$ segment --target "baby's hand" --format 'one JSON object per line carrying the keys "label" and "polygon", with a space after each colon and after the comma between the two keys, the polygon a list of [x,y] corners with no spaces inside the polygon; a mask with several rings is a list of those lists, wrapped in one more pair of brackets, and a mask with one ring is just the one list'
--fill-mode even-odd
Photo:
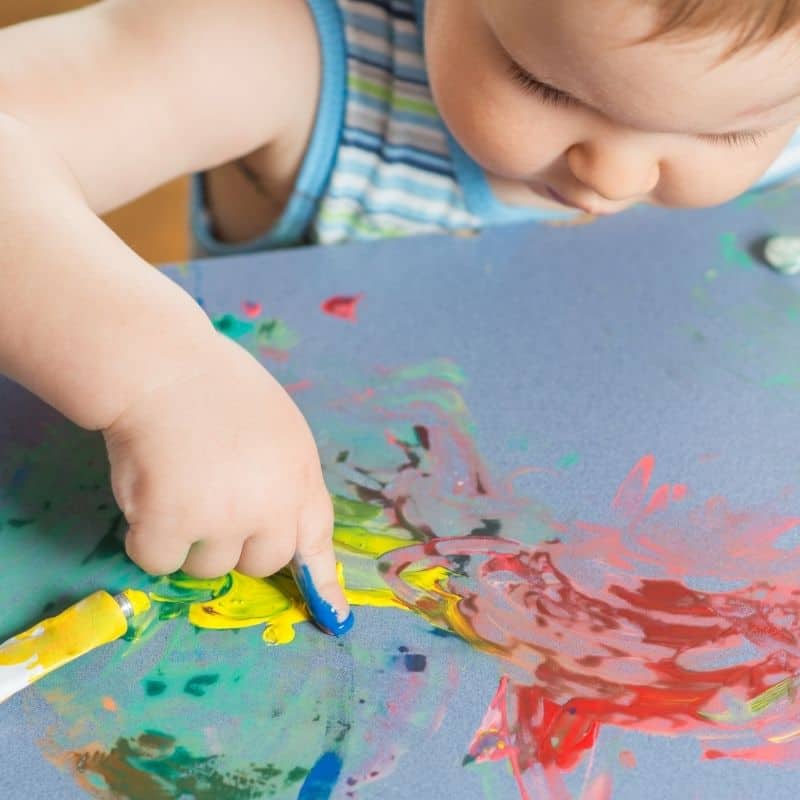
{"label": "baby's hand", "polygon": [[136,399],[104,433],[109,456],[114,495],[129,524],[125,548],[132,559],[149,573],[166,574],[181,569],[197,577],[217,577],[235,568],[249,575],[265,577],[291,563],[308,605],[318,624],[332,634],[343,634],[353,623],[337,574],[332,539],[332,509],[312,435],[302,415],[284,390],[253,358],[235,344],[216,336],[194,376],[161,386]]}

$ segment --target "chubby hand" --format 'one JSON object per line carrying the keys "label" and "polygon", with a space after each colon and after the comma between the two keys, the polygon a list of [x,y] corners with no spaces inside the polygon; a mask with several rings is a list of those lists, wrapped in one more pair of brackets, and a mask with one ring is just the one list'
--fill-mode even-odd
{"label": "chubby hand", "polygon": [[249,575],[265,578],[290,563],[312,614],[323,629],[339,636],[351,627],[353,619],[337,576],[332,539],[333,513],[313,438],[303,416],[281,386],[245,350],[215,334],[191,375],[160,386],[135,399],[104,433],[111,467],[112,488],[129,525],[125,546],[130,557],[148,573],[167,574],[179,569],[197,577],[218,577],[234,568]]}

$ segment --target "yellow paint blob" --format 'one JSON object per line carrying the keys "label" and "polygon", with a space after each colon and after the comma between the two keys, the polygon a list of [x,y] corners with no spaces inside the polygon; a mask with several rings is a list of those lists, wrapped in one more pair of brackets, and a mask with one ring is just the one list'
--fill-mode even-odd
{"label": "yellow paint blob", "polygon": [[[189,622],[199,628],[222,630],[264,625],[263,640],[269,644],[287,644],[295,638],[295,626],[311,619],[294,580],[288,572],[281,572],[267,579],[252,578],[234,571],[224,578],[212,582],[180,576],[180,588],[187,590],[210,590],[212,599],[191,603],[188,615]],[[419,614],[431,622],[471,641],[476,639],[474,632],[458,609],[459,597],[445,589],[445,583],[451,574],[442,566],[403,571],[402,577],[405,583],[419,592],[419,601],[413,605],[395,595],[389,587],[379,585],[362,587],[345,586],[342,564],[337,564],[339,579],[350,605],[380,608],[394,608]],[[368,531],[362,528],[336,527],[335,538],[336,544],[359,556],[375,559],[388,552],[414,544],[409,540]],[[170,602],[171,598],[153,594],[153,600]]]}

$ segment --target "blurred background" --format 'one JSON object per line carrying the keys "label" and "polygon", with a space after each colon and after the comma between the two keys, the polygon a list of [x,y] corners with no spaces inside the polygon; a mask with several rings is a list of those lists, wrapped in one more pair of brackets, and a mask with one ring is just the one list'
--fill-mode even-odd
{"label": "blurred background", "polygon": [[[184,179],[169,184],[131,204],[108,215],[104,218],[118,234],[143,257],[153,263],[183,261],[188,258],[189,250],[188,215],[188,180]],[[69,10],[88,5],[90,0],[0,0],[0,27],[37,17]]]}

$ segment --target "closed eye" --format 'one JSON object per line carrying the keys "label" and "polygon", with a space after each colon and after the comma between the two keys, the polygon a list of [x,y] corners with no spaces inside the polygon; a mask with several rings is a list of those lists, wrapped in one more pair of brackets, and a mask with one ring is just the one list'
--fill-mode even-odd
{"label": "closed eye", "polygon": [[734,147],[757,146],[767,134],[767,131],[747,131],[733,132],[721,134],[700,134],[698,138],[712,144]]}
{"label": "closed eye", "polygon": [[[555,107],[565,107],[581,105],[581,101],[564,91],[537,79],[515,61],[510,58],[508,67],[508,71],[515,83],[528,93],[536,96],[545,104]],[[767,131],[759,130],[731,132],[719,134],[697,134],[696,138],[713,145],[732,147],[756,147],[767,135]]]}
{"label": "closed eye", "polygon": [[536,96],[545,103],[552,106],[563,107],[578,104],[577,100],[567,93],[537,79],[511,59],[508,68],[509,73],[515,82],[527,92]]}

